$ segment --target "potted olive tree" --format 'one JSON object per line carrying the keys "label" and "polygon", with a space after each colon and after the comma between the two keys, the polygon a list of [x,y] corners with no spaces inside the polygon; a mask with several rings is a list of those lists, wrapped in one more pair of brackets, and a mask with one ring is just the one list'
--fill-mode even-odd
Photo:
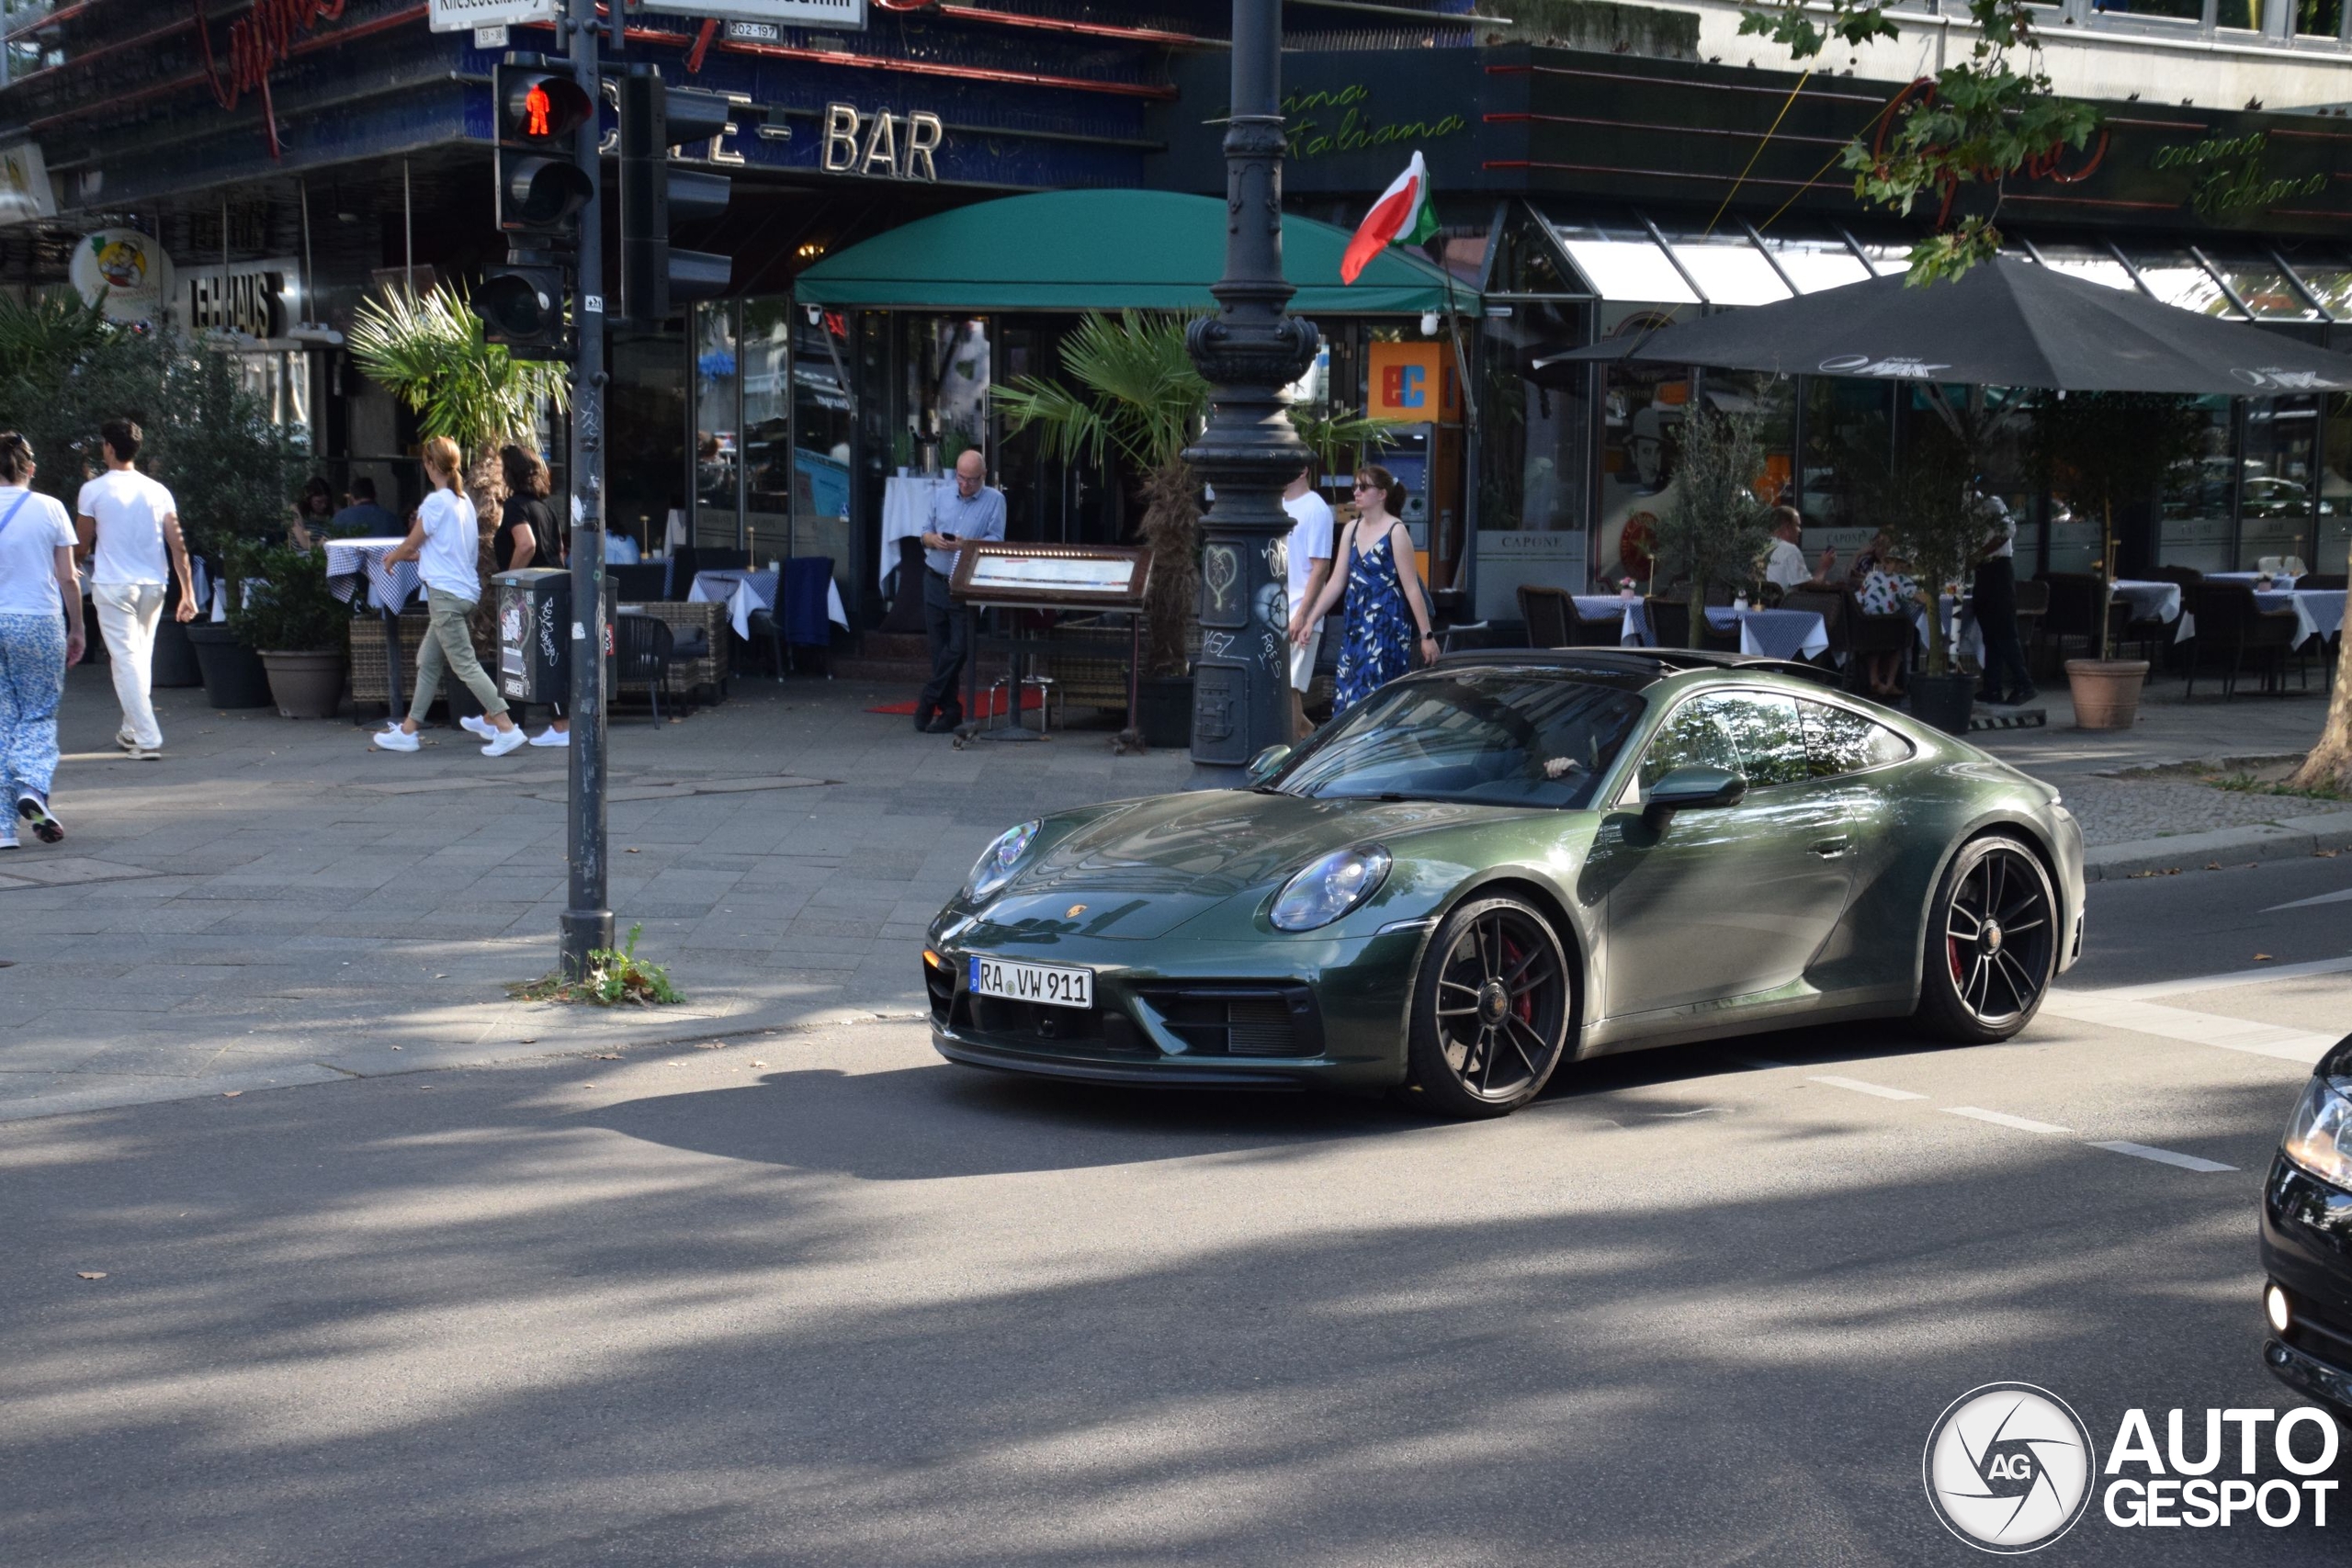
{"label": "potted olive tree", "polygon": [[2132,727],[2149,666],[2146,660],[2109,657],[2116,506],[2150,501],[2168,467],[2196,454],[2202,418],[2189,400],[2173,395],[2120,392],[2055,394],[2037,406],[2034,432],[2036,455],[2050,483],[2078,506],[2096,507],[2101,526],[2095,633],[2088,658],[2066,660],[2065,667],[2078,728],[2127,728]]}
{"label": "potted olive tree", "polygon": [[1770,509],[1754,488],[1767,471],[1758,420],[1750,414],[1721,412],[1701,408],[1684,422],[1679,483],[1658,523],[1657,558],[1674,576],[1686,580],[1690,595],[1689,647],[1705,646],[1704,607],[1709,590],[1741,591],[1755,585],[1759,559],[1770,545]]}
{"label": "potted olive tree", "polygon": [[258,654],[266,671],[271,695],[281,716],[293,718],[329,718],[339,711],[345,671],[348,607],[334,598],[325,581],[324,552],[281,546],[254,551],[243,602],[231,620],[238,638]]}
{"label": "potted olive tree", "polygon": [[[148,427],[148,468],[173,491],[189,549],[223,579],[228,609],[236,610],[242,600],[242,579],[252,568],[254,549],[280,536],[303,457],[299,445],[271,419],[267,407],[243,385],[228,354],[201,345],[168,360],[164,412]],[[208,604],[187,627],[209,705],[221,709],[268,705],[271,698],[262,662],[227,622],[212,622]]]}
{"label": "potted olive tree", "polygon": [[1900,457],[1875,479],[1861,486],[1869,512],[1889,534],[1895,557],[1907,564],[1933,630],[1927,641],[1924,674],[1912,677],[1910,705],[1915,716],[1950,734],[1966,734],[1972,714],[1976,678],[1954,668],[1950,630],[1943,625],[1939,603],[1945,592],[1962,590],[1972,576],[1977,552],[1992,529],[1994,520],[1973,488],[1977,467],[1969,444],[1940,425],[1923,423],[1911,432]]}

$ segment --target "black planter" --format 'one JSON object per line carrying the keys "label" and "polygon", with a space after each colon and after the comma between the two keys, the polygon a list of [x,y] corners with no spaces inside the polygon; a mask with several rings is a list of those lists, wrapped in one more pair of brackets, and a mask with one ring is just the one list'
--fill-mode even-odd
{"label": "black planter", "polygon": [[274,706],[265,668],[256,653],[238,641],[226,623],[198,622],[187,625],[183,633],[198,663],[208,705],[222,709]]}
{"label": "black planter", "polygon": [[1909,704],[1912,714],[1922,722],[1949,734],[1962,736],[1968,733],[1977,677],[1963,673],[1948,673],[1938,677],[1917,672],[1911,676]]}
{"label": "black planter", "polygon": [[170,617],[169,609],[158,625],[152,663],[152,686],[178,688],[194,687],[203,683],[203,672],[188,636],[188,627]]}
{"label": "black planter", "polygon": [[1138,680],[1138,715],[1135,721],[1148,747],[1179,749],[1189,747],[1191,739],[1193,681],[1188,677],[1145,677]]}

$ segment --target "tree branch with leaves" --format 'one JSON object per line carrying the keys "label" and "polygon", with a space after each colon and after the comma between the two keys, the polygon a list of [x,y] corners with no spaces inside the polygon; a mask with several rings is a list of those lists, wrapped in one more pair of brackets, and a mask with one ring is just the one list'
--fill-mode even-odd
{"label": "tree branch with leaves", "polygon": [[[2058,97],[2042,62],[2032,7],[2026,0],[1967,0],[1967,12],[1979,35],[1967,58],[1908,85],[1845,149],[1839,161],[1854,174],[1855,197],[1908,217],[1924,199],[1936,202],[1938,232],[1913,249],[1908,279],[1915,284],[1957,276],[1996,254],[2003,240],[1996,222],[2006,181],[2024,171],[2086,146],[2099,129],[2099,112],[2090,104]],[[1883,0],[1757,0],[1742,17],[1740,32],[1768,36],[1801,62],[1817,59],[1835,42],[1855,49],[1900,35]],[[1974,186],[1990,191],[1992,210],[1952,216],[1962,191]]]}

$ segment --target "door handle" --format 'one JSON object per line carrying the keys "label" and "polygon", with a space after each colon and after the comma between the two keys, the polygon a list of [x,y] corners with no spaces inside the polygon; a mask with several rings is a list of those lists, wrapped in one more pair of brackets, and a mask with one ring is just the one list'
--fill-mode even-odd
{"label": "door handle", "polygon": [[1851,846],[1850,838],[1840,836],[1816,841],[1811,847],[1812,852],[1824,858],[1833,858],[1844,854]]}

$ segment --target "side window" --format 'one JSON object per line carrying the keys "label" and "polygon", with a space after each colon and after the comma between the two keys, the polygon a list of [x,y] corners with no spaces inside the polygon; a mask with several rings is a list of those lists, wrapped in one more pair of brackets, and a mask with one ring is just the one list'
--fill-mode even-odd
{"label": "side window", "polygon": [[1813,777],[1827,777],[1864,771],[1907,760],[1913,753],[1912,746],[1894,731],[1850,710],[1824,704],[1802,702],[1804,726]]}
{"label": "side window", "polygon": [[1645,795],[1662,776],[1677,768],[1690,766],[1713,767],[1735,773],[1740,772],[1740,755],[1720,711],[1722,698],[1702,696],[1684,702],[1670,716],[1645,750],[1638,773],[1638,784]]}
{"label": "side window", "polygon": [[1753,790],[1800,782],[1811,775],[1809,753],[1795,698],[1758,693],[1727,694],[1720,701],[1741,757],[1740,770]]}
{"label": "side window", "polygon": [[1637,778],[1645,793],[1674,767],[1712,766],[1742,775],[1754,789],[1797,782],[1809,776],[1809,756],[1795,699],[1751,693],[1700,696],[1686,702],[1671,715],[1645,753]]}

